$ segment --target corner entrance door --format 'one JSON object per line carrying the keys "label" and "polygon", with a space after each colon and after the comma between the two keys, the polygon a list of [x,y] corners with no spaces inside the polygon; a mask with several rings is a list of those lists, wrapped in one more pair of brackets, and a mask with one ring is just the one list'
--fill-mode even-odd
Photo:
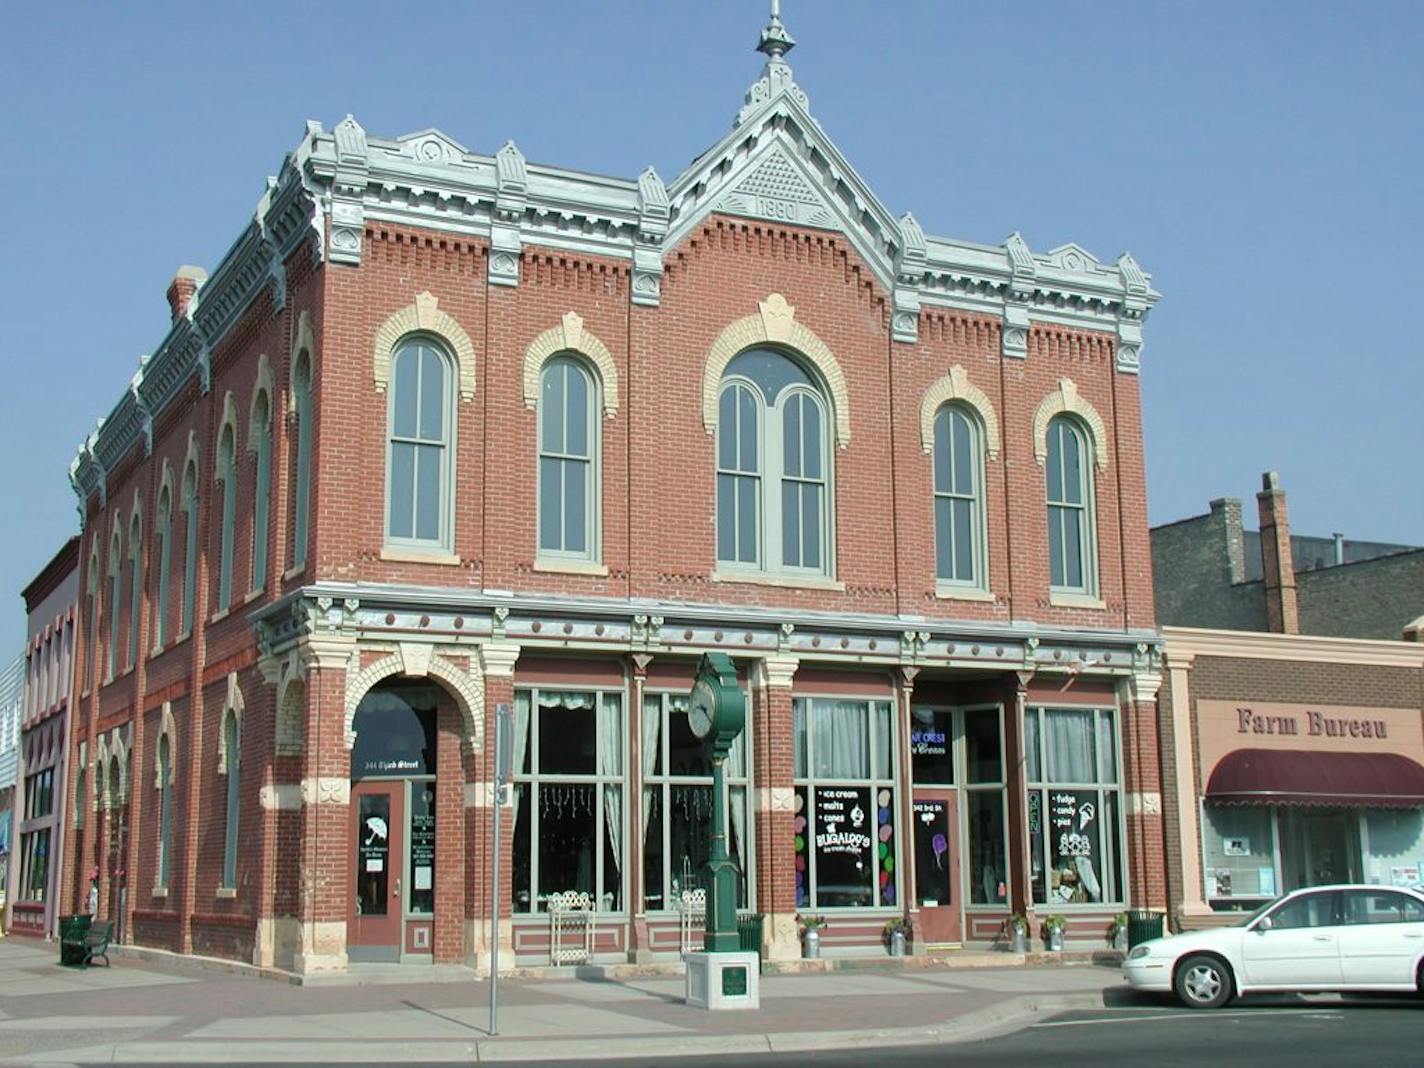
{"label": "corner entrance door", "polygon": [[363,782],[352,786],[351,799],[354,882],[348,926],[348,956],[354,961],[398,961],[401,957],[403,904],[401,876],[404,867],[405,781]]}
{"label": "corner entrance door", "polygon": [[958,944],[962,941],[961,908],[958,900],[960,844],[958,838],[957,793],[952,789],[929,789],[921,787],[914,790],[912,803],[913,835],[915,854],[915,896],[923,938],[929,946]]}

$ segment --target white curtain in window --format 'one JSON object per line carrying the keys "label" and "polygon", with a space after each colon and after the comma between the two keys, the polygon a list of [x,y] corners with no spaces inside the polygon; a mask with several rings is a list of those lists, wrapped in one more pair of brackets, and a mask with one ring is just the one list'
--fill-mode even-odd
{"label": "white curtain in window", "polygon": [[1094,748],[1094,712],[1090,710],[1055,709],[1046,712],[1044,719],[1045,748],[1048,764],[1047,772],[1053,783],[1088,783],[1097,781]]}
{"label": "white curtain in window", "polygon": [[[522,773],[528,748],[530,729],[530,696],[527,690],[515,693],[513,713],[513,725],[514,735],[512,749],[512,763],[511,774],[517,775]],[[519,795],[517,790],[511,789],[512,807],[511,827],[517,826]]]}
{"label": "white curtain in window", "polygon": [[730,816],[739,867],[744,877],[748,878],[746,869],[747,855],[745,825],[746,821],[745,804],[746,787],[731,787],[728,792],[730,796],[729,800]]}
{"label": "white curtain in window", "polygon": [[[598,768],[601,775],[622,777],[621,750],[622,735],[621,694],[605,694],[598,707]],[[607,783],[603,786],[606,833],[611,846],[615,865],[621,870],[621,840],[622,784],[618,783]]]}
{"label": "white curtain in window", "polygon": [[[662,698],[658,696],[646,697],[643,705],[641,729],[641,771],[645,783],[654,773],[657,761],[662,717]],[[643,792],[642,825],[643,839],[645,843],[651,814],[653,789],[645,786]]]}
{"label": "white curtain in window", "polygon": [[867,706],[865,702],[817,700],[811,705],[815,772],[818,777],[865,779],[869,777],[867,733]]}
{"label": "white curtain in window", "polygon": [[1116,751],[1114,733],[1114,714],[1109,711],[1101,711],[1096,714],[1097,722],[1097,734],[1098,758],[1101,771],[1098,781],[1109,783],[1118,781],[1116,766]]}

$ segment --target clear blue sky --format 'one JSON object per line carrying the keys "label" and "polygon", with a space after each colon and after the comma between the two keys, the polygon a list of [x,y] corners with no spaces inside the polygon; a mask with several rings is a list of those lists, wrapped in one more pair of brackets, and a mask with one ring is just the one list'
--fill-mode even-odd
{"label": "clear blue sky", "polygon": [[[1244,496],[1250,516],[1261,470],[1280,469],[1296,531],[1424,543],[1424,484],[1420,464],[1424,353],[1413,303],[1424,291],[1420,173],[1424,173],[1424,5],[1202,2],[839,3],[786,0],[785,21],[799,43],[789,58],[817,118],[894,214],[912,209],[929,233],[995,243],[1019,229],[1036,251],[1074,240],[1104,259],[1130,249],[1165,296],[1149,320],[1143,366],[1152,522],[1203,512],[1212,496]],[[352,111],[371,133],[389,136],[437,126],[473,150],[490,153],[512,136],[529,159],[630,177],[651,162],[667,180],[726,130],[762,60],[751,51],[767,12],[765,0],[371,4],[19,4],[7,12],[0,95],[5,143],[0,363],[7,373],[0,397],[0,484],[9,517],[0,538],[0,589],[13,598],[0,618],[0,652],[22,642],[22,587],[77,525],[66,472],[76,444],[111,406],[166,327],[165,285],[182,262],[213,267],[249,217],[263,186],[312,117],[330,126]]]}

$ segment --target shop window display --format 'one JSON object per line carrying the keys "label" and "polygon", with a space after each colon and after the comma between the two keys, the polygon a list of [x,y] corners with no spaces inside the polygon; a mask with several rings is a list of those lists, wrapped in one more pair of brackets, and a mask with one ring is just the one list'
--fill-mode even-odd
{"label": "shop window display", "polygon": [[1365,873],[1368,882],[1389,886],[1416,886],[1424,884],[1424,810],[1415,809],[1366,810],[1362,815],[1365,834]]}
{"label": "shop window display", "polygon": [[999,708],[967,709],[963,711],[964,755],[966,778],[965,798],[968,836],[969,873],[969,903],[973,905],[997,905],[1007,902],[1007,880],[1004,763],[1002,757],[1001,717]]}
{"label": "shop window display", "polygon": [[798,697],[794,704],[793,730],[795,767],[794,830],[796,904],[798,908],[888,907],[897,904],[895,810],[892,754],[893,740],[891,705],[887,702]]}
{"label": "shop window display", "polygon": [[[706,745],[693,734],[687,719],[688,695],[666,693],[645,695],[641,723],[641,757],[643,777],[644,907],[651,911],[674,909],[682,890],[706,889],[705,867],[710,858],[712,834],[712,765]],[[748,850],[746,732],[735,740],[724,769],[728,787],[728,851],[739,867],[738,906],[748,907]]]}
{"label": "shop window display", "polygon": [[1207,805],[1203,806],[1202,834],[1205,865],[1204,894],[1216,910],[1251,909],[1262,901],[1275,897],[1280,890],[1275,863],[1275,834],[1271,809],[1263,807]]}
{"label": "shop window display", "polygon": [[1025,714],[1025,754],[1029,787],[1026,800],[1033,899],[1036,904],[1082,904],[1115,903],[1124,900],[1121,869],[1122,818],[1118,769],[1116,715],[1114,710],[1031,708]]}
{"label": "shop window display", "polygon": [[624,757],[623,698],[620,692],[531,690],[517,691],[514,704],[514,786],[513,907],[519,913],[544,911],[550,894],[571,891],[587,892],[603,913],[623,909],[624,825]]}

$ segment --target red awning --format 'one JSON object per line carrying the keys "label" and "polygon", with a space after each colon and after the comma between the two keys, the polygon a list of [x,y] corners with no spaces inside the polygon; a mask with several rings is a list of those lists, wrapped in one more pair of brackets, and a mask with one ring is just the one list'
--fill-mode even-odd
{"label": "red awning", "polygon": [[1224,756],[1211,774],[1204,798],[1215,803],[1271,805],[1278,804],[1365,807],[1424,807],[1424,766],[1403,755],[1391,753],[1323,752],[1283,750],[1239,749]]}

